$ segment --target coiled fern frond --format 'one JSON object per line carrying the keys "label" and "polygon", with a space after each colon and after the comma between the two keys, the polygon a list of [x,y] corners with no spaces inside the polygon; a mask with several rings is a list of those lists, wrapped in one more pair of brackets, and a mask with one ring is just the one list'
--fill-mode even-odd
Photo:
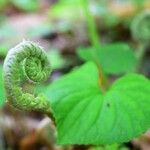
{"label": "coiled fern frond", "polygon": [[29,41],[23,41],[23,42],[19,44],[15,47],[11,49],[8,53],[4,62],[4,68],[3,66],[4,76],[4,80],[6,92],[7,99],[11,105],[12,105],[17,108],[24,110],[36,110],[48,113],[50,112],[50,105],[48,101],[44,95],[38,95],[36,98],[34,95],[27,93],[24,92],[21,86],[22,76],[21,72],[23,71],[27,79],[32,81],[35,82],[40,82],[47,79],[51,71],[50,63],[49,62],[45,52],[42,47],[41,47],[34,43]]}
{"label": "coiled fern frond", "polygon": [[150,41],[150,11],[147,11],[143,12],[137,16],[136,16],[131,25],[131,30],[133,38],[139,42],[145,42],[143,43],[147,42],[146,43]]}

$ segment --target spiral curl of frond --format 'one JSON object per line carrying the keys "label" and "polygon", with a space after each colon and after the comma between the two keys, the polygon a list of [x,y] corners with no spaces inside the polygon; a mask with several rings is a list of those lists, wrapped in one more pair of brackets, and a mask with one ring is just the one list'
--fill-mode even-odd
{"label": "spiral curl of frond", "polygon": [[21,85],[22,77],[21,72],[24,72],[25,75],[28,80],[35,82],[40,82],[47,79],[48,78],[51,71],[50,63],[49,62],[45,52],[42,47],[41,47],[34,43],[29,41],[23,41],[23,42],[19,44],[15,47],[11,49],[5,59],[4,64],[3,70],[4,72],[4,80],[6,92],[7,99],[10,103],[10,104],[19,109],[28,110],[35,110],[45,112],[45,113],[50,112],[50,105],[48,101],[45,96],[41,94],[36,97],[33,95],[29,93],[24,93],[22,88]]}
{"label": "spiral curl of frond", "polygon": [[131,29],[132,35],[134,39],[140,42],[146,42],[146,43],[150,41],[150,11],[144,11],[146,12],[142,12],[142,13],[135,17],[131,25]]}

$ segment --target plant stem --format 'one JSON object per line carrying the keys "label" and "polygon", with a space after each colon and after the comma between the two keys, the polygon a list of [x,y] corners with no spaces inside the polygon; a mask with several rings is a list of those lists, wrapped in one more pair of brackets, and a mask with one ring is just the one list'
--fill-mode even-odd
{"label": "plant stem", "polygon": [[136,54],[138,62],[137,67],[136,71],[137,70],[138,71],[142,62],[142,60],[144,56],[147,45],[147,43],[140,43],[139,46],[138,50]]}
{"label": "plant stem", "polygon": [[82,4],[84,13],[86,18],[88,31],[88,35],[90,39],[91,43],[92,46],[96,47],[100,47],[100,42],[99,38],[100,39],[98,34],[95,22],[93,16],[92,16],[90,11],[89,9],[89,5],[88,0],[82,0]]}
{"label": "plant stem", "polygon": [[139,62],[140,61],[141,62],[145,52],[146,48],[146,45],[148,44],[143,44],[142,42],[139,46],[137,54],[137,58]]}
{"label": "plant stem", "polygon": [[[107,78],[103,71],[101,64],[99,63],[98,52],[100,48],[101,44],[100,43],[100,39],[97,29],[95,21],[89,9],[89,4],[88,0],[82,0],[81,3],[82,1],[83,12],[84,12],[87,24],[87,29],[89,38],[91,42],[91,44],[94,49],[95,50],[91,51],[91,56],[92,54],[93,59],[96,64],[98,68],[99,74],[99,83],[102,91],[104,91],[106,87],[107,89],[109,86]],[[105,88],[104,86],[105,84]]]}

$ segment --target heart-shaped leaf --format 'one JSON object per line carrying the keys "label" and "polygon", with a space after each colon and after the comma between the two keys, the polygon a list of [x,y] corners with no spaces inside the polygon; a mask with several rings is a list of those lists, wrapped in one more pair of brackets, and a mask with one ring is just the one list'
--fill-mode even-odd
{"label": "heart-shaped leaf", "polygon": [[137,63],[137,60],[133,51],[127,44],[123,43],[112,43],[114,44],[109,44],[102,46],[96,51],[95,48],[92,47],[88,48],[79,48],[77,51],[78,54],[81,59],[85,61],[93,61],[93,54],[94,52],[97,58],[98,63],[99,62],[102,67],[104,72],[108,74],[120,74],[133,71],[136,67]]}
{"label": "heart-shaped leaf", "polygon": [[150,126],[150,83],[148,79],[141,75],[133,74],[127,75],[114,82],[113,84],[107,92],[102,92],[99,83],[99,77],[98,70],[94,63],[88,61],[88,63],[75,70],[69,74],[53,82],[48,88],[46,94],[49,98],[51,102],[54,115],[56,119],[56,123],[58,132],[58,143],[61,144],[110,144],[118,142],[119,143],[128,141],[146,131]]}

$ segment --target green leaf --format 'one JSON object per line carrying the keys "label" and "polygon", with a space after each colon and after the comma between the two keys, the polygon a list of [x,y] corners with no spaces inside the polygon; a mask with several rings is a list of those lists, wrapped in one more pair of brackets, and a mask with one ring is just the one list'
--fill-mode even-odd
{"label": "green leaf", "polygon": [[7,53],[10,48],[10,44],[3,42],[2,42],[0,46],[0,57],[5,57]]}
{"label": "green leaf", "polygon": [[63,67],[65,64],[66,63],[60,52],[56,49],[52,49],[54,50],[50,50],[47,54],[47,56],[50,62],[51,62],[51,66],[53,70],[55,69],[59,69]]}
{"label": "green leaf", "polygon": [[139,135],[146,131],[150,126],[150,118],[149,120],[150,112],[150,83],[148,79],[141,75],[134,74],[130,74],[123,77],[116,81],[112,86],[106,93],[102,92],[99,83],[99,77],[98,70],[94,63],[89,62],[65,76],[53,82],[48,88],[45,94],[49,97],[52,107],[54,115],[56,122],[58,134],[58,143],[61,144],[110,144],[115,143],[126,142]]}
{"label": "green leaf", "polygon": [[93,53],[95,53],[95,55],[99,63],[102,67],[104,72],[108,74],[120,74],[128,72],[134,71],[135,67],[136,69],[137,60],[133,51],[127,44],[123,43],[113,43],[115,44],[110,44],[100,47],[96,52],[95,48],[92,47],[88,48],[79,48],[77,52],[79,56],[81,59],[86,61],[93,60],[93,56],[92,58]]}
{"label": "green leaf", "polygon": [[52,17],[61,18],[59,19],[65,18],[63,19],[67,19],[71,20],[69,19],[81,18],[82,10],[81,0],[61,0],[54,5],[53,6],[49,11],[49,15]]}
{"label": "green leaf", "polygon": [[19,8],[26,11],[34,11],[38,10],[40,2],[38,1],[40,0],[13,0],[13,4]]}
{"label": "green leaf", "polygon": [[5,96],[4,95],[4,87],[3,78],[2,71],[3,73],[2,65],[0,65],[0,107],[4,105]]}

